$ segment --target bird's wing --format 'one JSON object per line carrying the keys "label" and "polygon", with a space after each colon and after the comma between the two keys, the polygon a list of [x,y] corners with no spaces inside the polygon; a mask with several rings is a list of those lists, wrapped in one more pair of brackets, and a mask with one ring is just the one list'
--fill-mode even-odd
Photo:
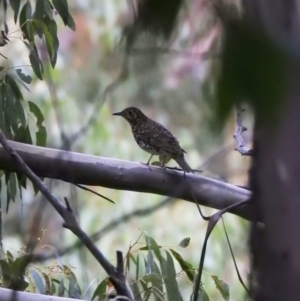
{"label": "bird's wing", "polygon": [[156,129],[144,129],[141,134],[139,138],[144,139],[145,142],[150,144],[169,153],[174,153],[174,155],[176,155],[181,152],[185,152],[180,146],[178,141],[177,140],[169,131],[164,128],[160,128],[159,131]]}

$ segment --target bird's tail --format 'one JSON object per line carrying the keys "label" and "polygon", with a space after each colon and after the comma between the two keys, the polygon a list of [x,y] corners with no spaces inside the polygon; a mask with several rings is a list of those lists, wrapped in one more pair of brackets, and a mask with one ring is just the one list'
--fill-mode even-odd
{"label": "bird's tail", "polygon": [[184,157],[185,156],[181,156],[175,159],[175,160],[178,164],[185,172],[189,172],[194,173],[193,170],[186,161]]}

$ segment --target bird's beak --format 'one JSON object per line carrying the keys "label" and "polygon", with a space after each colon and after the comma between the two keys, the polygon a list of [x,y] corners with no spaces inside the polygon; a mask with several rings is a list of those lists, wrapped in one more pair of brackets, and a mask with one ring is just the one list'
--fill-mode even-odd
{"label": "bird's beak", "polygon": [[122,112],[117,112],[115,113],[114,113],[111,115],[122,116]]}

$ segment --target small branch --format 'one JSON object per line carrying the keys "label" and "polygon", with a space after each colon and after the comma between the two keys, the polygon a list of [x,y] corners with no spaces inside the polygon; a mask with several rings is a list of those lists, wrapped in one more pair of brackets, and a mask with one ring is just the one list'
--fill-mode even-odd
{"label": "small branch", "polygon": [[236,146],[235,150],[236,150],[243,156],[253,156],[253,150],[245,146],[245,144],[244,139],[242,135],[247,129],[246,127],[243,127],[242,122],[242,113],[244,112],[244,108],[243,110],[240,105],[237,105],[236,110],[236,130],[234,136],[234,137],[236,141]]}
{"label": "small branch", "polygon": [[72,210],[70,204],[66,197],[65,200],[66,206],[63,206],[49,190],[46,186],[33,172],[25,163],[23,160],[11,146],[4,135],[0,129],[0,142],[5,150],[10,156],[14,162],[18,165],[20,169],[32,182],[41,192],[45,197],[52,205],[61,216],[64,220],[63,226],[71,230],[82,242],[89,250],[98,261],[104,269],[109,276],[114,279],[117,284],[115,288],[118,294],[125,296],[130,299],[128,300],[133,300],[131,292],[128,290],[125,279],[125,275],[117,269],[109,262],[84,231],[80,227]]}

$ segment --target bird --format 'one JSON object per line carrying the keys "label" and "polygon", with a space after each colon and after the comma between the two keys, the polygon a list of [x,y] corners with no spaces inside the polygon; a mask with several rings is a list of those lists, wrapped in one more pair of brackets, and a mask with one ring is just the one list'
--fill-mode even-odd
{"label": "bird", "polygon": [[121,116],[127,120],[131,127],[132,133],[135,140],[139,146],[141,148],[145,151],[151,154],[151,155],[147,163],[142,163],[148,165],[149,165],[151,158],[155,155],[159,155],[161,167],[165,167],[165,164],[171,159],[175,160],[184,172],[189,172],[193,173],[192,169],[186,161],[184,154],[186,153],[181,147],[178,141],[171,132],[167,130],[164,126],[153,120],[149,118],[139,109],[135,107],[129,107],[119,112],[114,113],[112,115]]}

